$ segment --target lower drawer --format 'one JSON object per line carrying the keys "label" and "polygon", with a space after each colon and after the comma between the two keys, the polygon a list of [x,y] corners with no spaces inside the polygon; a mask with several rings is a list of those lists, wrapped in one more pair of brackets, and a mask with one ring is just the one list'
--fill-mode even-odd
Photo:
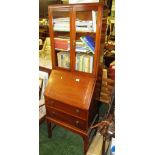
{"label": "lower drawer", "polygon": [[69,115],[59,111],[53,108],[47,106],[46,110],[47,116],[52,117],[52,119],[55,119],[62,122],[77,128],[85,131],[87,128],[86,121],[80,119]]}
{"label": "lower drawer", "polygon": [[88,119],[87,118],[87,111],[77,108],[74,107],[67,104],[62,103],[54,100],[52,99],[50,99],[46,97],[45,98],[46,105],[52,107],[56,109],[60,109],[60,110],[65,112],[71,115],[76,116],[84,120]]}

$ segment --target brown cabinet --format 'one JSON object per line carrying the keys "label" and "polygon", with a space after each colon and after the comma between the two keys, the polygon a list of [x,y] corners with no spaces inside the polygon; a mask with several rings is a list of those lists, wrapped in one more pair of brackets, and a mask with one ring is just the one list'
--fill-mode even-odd
{"label": "brown cabinet", "polygon": [[55,5],[51,5],[48,7],[49,19],[49,27],[51,44],[52,66],[52,70],[49,79],[47,87],[45,93],[45,101],[47,114],[46,118],[48,127],[49,137],[51,136],[51,124],[59,125],[68,129],[82,136],[84,141],[84,153],[86,153],[91,139],[91,126],[94,124],[98,117],[98,106],[95,97],[100,88],[98,75],[102,76],[99,71],[100,47],[101,31],[102,23],[103,3],[87,3],[89,4]]}

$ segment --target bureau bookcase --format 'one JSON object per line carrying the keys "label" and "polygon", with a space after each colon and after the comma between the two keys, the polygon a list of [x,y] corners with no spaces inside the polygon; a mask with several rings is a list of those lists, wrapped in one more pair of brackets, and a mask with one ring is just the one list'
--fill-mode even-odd
{"label": "bureau bookcase", "polygon": [[53,125],[59,125],[69,130],[82,136],[84,143],[84,154],[86,154],[90,143],[92,132],[92,126],[98,118],[98,107],[97,102],[95,99],[96,93],[99,89],[100,85],[97,84],[98,75],[100,74],[99,69],[100,49],[101,31],[102,25],[103,3],[89,3],[85,4],[74,4],[52,5],[48,5],[49,25],[51,47],[52,69],[47,86],[45,92],[46,117],[48,128],[48,134],[50,138],[52,134]]}

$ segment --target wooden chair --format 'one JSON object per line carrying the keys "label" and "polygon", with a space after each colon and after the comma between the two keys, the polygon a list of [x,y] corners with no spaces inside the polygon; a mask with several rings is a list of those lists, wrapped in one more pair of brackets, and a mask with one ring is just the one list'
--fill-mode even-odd
{"label": "wooden chair", "polygon": [[108,133],[108,130],[109,126],[114,119],[115,115],[114,117],[115,100],[115,81],[109,78],[106,78],[102,77],[102,83],[101,88],[100,97],[99,101],[104,104],[107,104],[108,105],[108,109],[104,115],[103,117],[102,115],[102,121],[95,126],[93,127],[98,127],[98,131],[102,134],[103,138],[102,153],[102,155],[105,155],[106,150],[105,147],[107,137]]}
{"label": "wooden chair", "polygon": [[111,111],[112,105],[114,108],[115,96],[115,81],[109,78],[103,78],[102,76],[102,82],[100,96],[100,102],[104,104],[107,104],[108,106],[108,112],[107,110],[106,115],[109,115],[110,109]]}

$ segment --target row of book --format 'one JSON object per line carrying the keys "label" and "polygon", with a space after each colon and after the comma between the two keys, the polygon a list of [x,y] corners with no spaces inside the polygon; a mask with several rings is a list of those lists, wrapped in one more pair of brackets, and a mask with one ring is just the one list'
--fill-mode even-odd
{"label": "row of book", "polygon": [[75,69],[79,71],[85,72],[92,73],[93,69],[93,57],[94,59],[93,55],[83,54],[76,54],[76,64]]}
{"label": "row of book", "polygon": [[[75,26],[76,24],[76,31],[79,32],[96,32],[96,11],[93,10],[92,13],[92,20],[84,20],[76,19]],[[69,32],[70,30],[70,19],[69,17],[66,17],[62,18],[54,18],[53,21],[53,27],[54,31],[64,31]]]}
{"label": "row of book", "polygon": [[[95,47],[95,43],[92,37],[90,36],[82,36],[81,35],[80,40],[76,41],[76,47],[75,51],[78,52],[82,52],[87,53],[92,52],[94,55]],[[54,45],[56,50],[69,51],[70,49],[70,39],[65,37],[58,37],[54,38]]]}
{"label": "row of book", "polygon": [[[78,53],[76,55],[76,59],[75,70],[85,72],[92,73],[93,69],[93,57],[94,59],[93,55],[88,54],[84,54]],[[57,53],[58,67],[61,67],[69,69],[70,67],[70,53],[68,52],[59,52]]]}
{"label": "row of book", "polygon": [[68,68],[69,70],[70,66],[70,53],[68,52],[59,52],[57,53],[58,67]]}

